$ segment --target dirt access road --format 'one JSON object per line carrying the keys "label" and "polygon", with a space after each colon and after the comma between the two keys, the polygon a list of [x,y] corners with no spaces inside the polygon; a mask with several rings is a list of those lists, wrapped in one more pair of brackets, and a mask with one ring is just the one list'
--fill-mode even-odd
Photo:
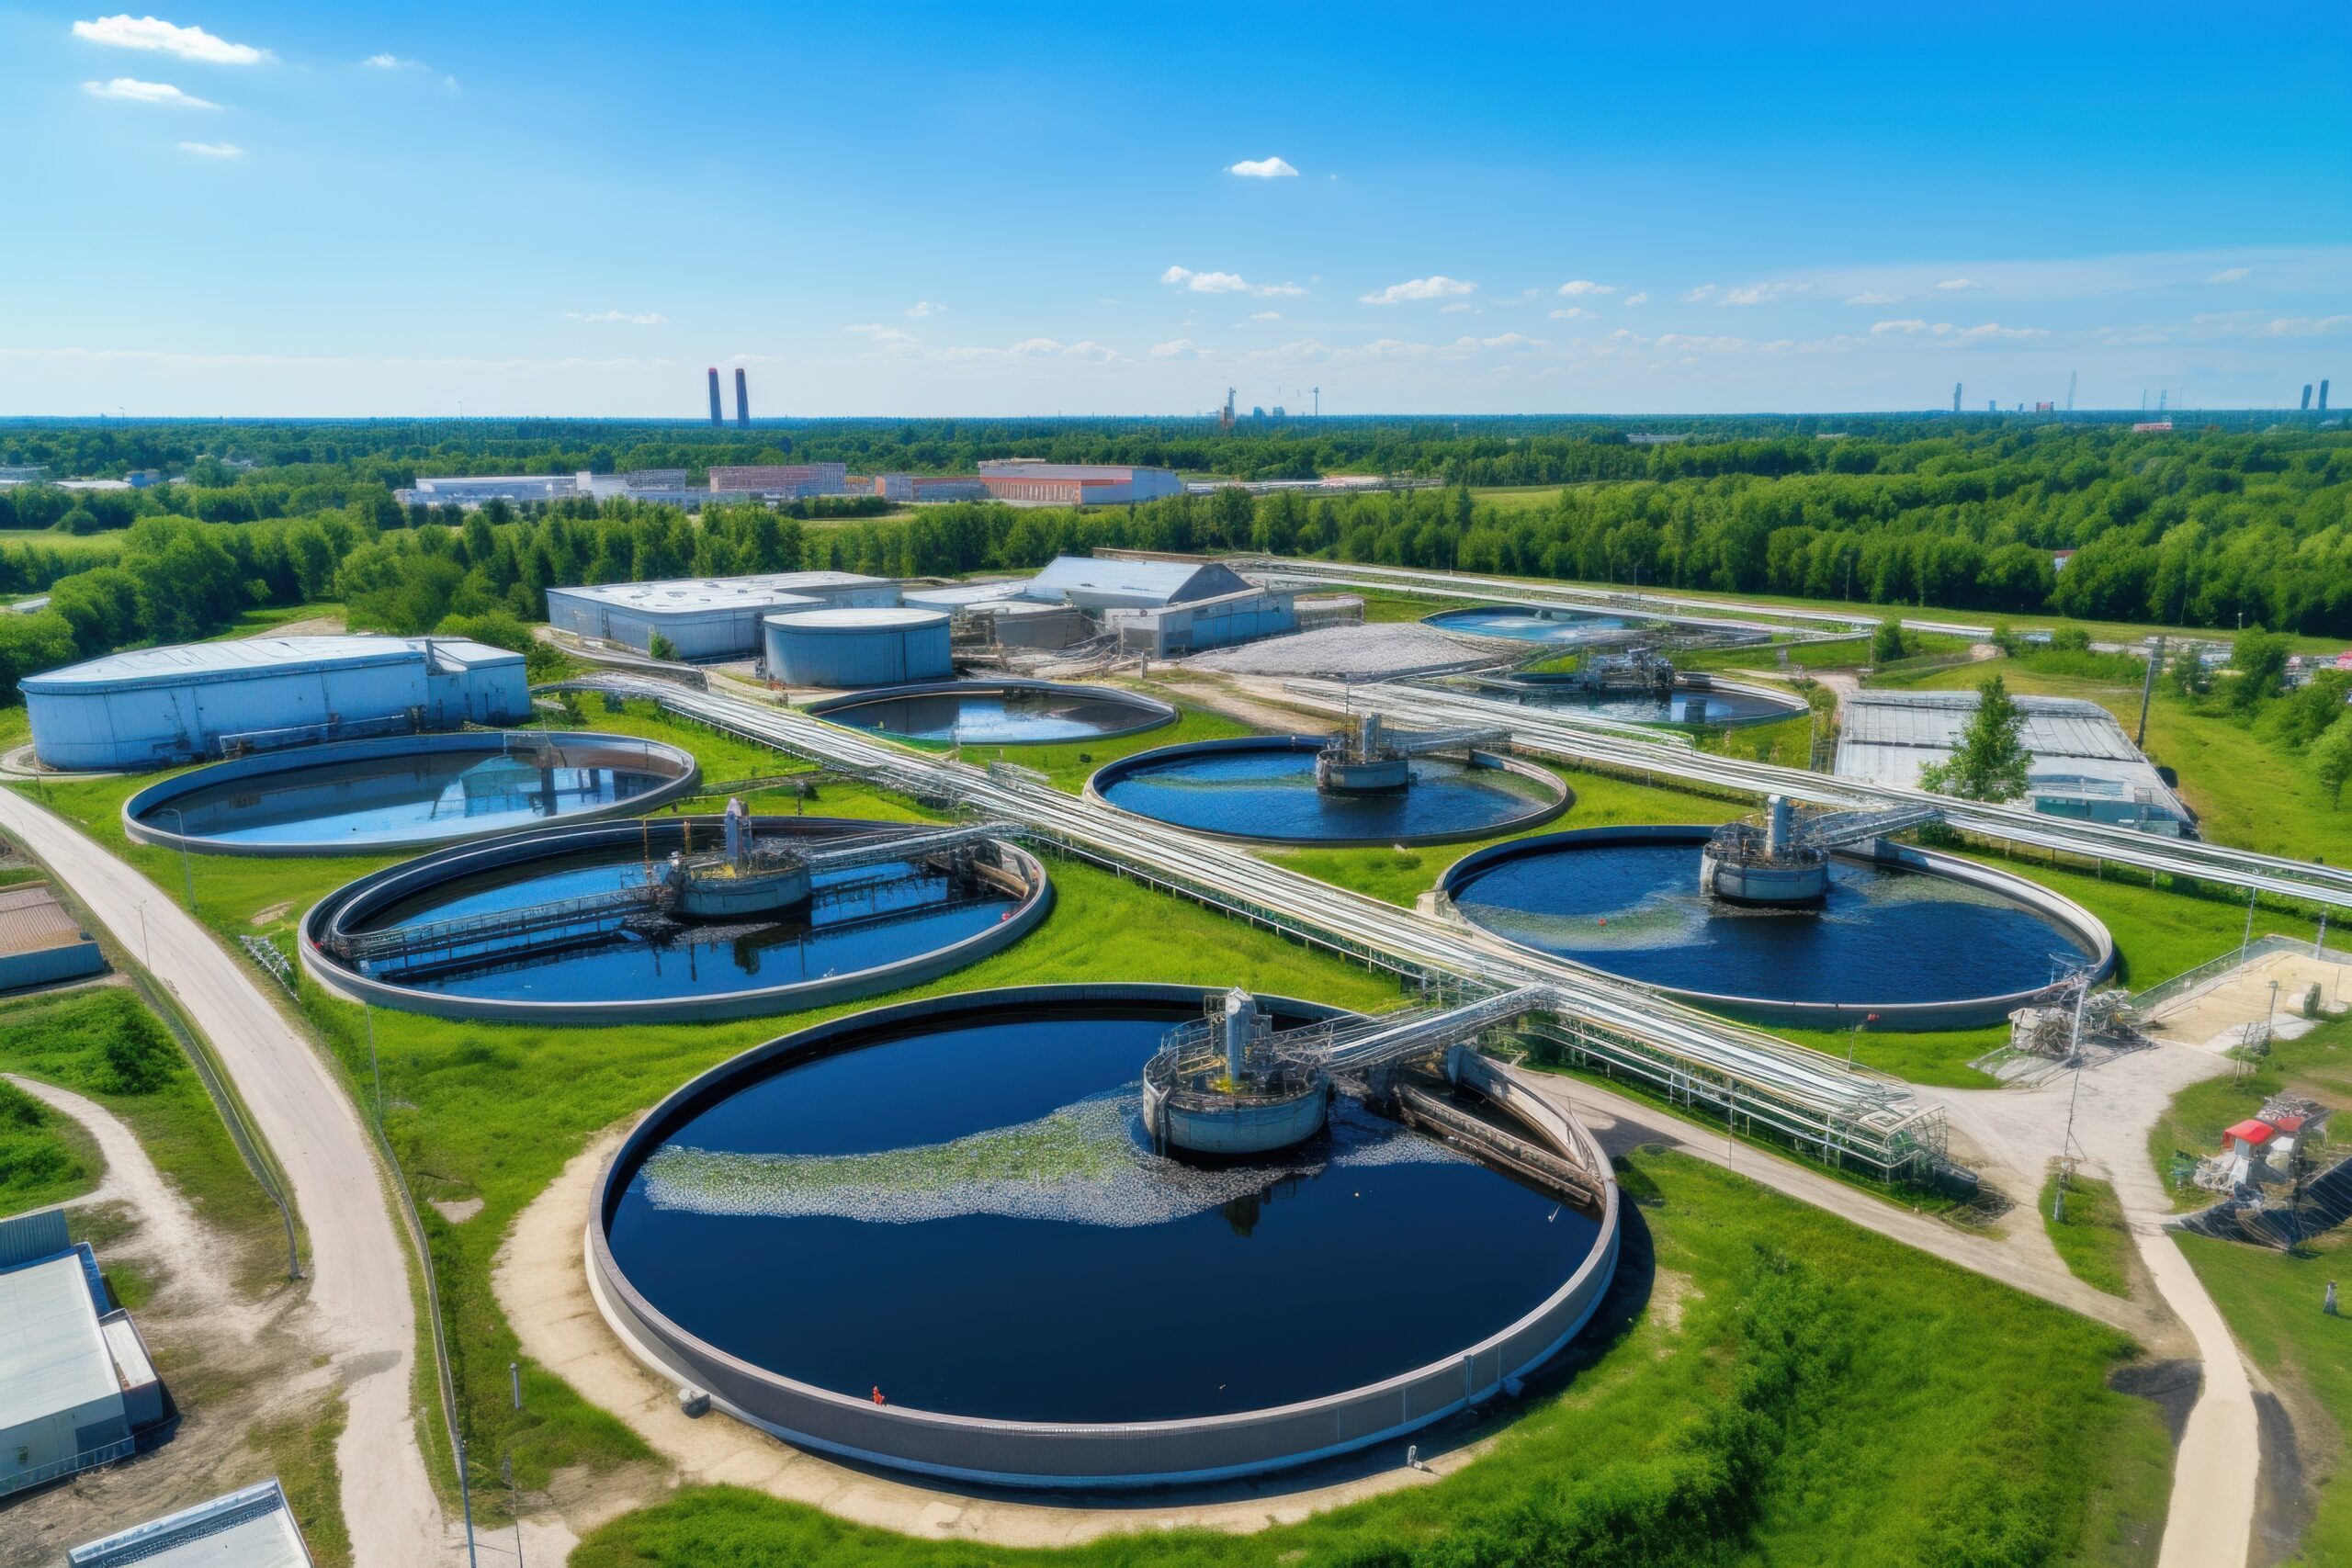
{"label": "dirt access road", "polygon": [[330,1352],[345,1389],[348,1421],[337,1446],[344,1512],[358,1568],[410,1568],[447,1560],[440,1510],[418,1447],[410,1393],[416,1333],[407,1263],[367,1130],[315,1048],[274,1007],[244,966],[163,891],[73,826],[11,790],[0,789],[0,821],[174,994],[213,1046],[289,1181],[311,1248],[308,1332]]}

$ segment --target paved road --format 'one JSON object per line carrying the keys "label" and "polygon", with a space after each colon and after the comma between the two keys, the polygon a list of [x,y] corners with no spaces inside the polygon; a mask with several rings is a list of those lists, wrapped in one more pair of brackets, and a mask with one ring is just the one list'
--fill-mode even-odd
{"label": "paved road", "polygon": [[261,992],[245,964],[229,955],[206,930],[143,876],[71,825],[11,790],[0,789],[0,825],[17,837],[178,999],[214,1047],[290,1183],[311,1245],[311,1325],[345,1380],[348,1420],[338,1445],[344,1510],[358,1568],[409,1568],[447,1559],[440,1513],[419,1451],[410,1395],[416,1329],[407,1265],[367,1130],[323,1061]]}

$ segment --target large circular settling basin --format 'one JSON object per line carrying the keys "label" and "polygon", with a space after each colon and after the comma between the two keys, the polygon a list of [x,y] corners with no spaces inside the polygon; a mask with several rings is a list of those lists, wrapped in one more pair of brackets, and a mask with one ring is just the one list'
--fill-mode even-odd
{"label": "large circular settling basin", "polygon": [[1817,909],[1758,908],[1731,904],[1701,893],[1699,860],[1708,829],[1668,840],[1552,843],[1469,866],[1447,886],[1455,906],[1469,920],[1524,946],[1645,983],[1719,997],[1821,1004],[1928,1004],[2009,995],[2047,986],[2058,964],[2077,964],[2092,955],[2081,940],[2048,915],[1997,892],[1940,874],[1833,856],[1829,897]]}
{"label": "large circular settling basin", "polygon": [[[999,925],[1020,900],[988,881],[961,881],[928,865],[893,862],[814,874],[808,902],[765,915],[722,922],[682,921],[646,930],[604,925],[570,945],[526,946],[503,940],[494,928],[479,946],[435,954],[428,964],[372,970],[374,977],[420,990],[474,999],[576,1004],[709,997],[795,985],[878,968],[951,945]],[[659,873],[663,852],[649,858],[625,843],[536,857],[514,865],[455,875],[370,912],[352,928],[360,933],[540,907],[641,885]]]}
{"label": "large circular settling basin", "polygon": [[1593,1250],[1599,1225],[1588,1215],[1343,1100],[1326,1135],[1259,1161],[1213,1163],[1152,1154],[1140,1124],[1139,1071],[1167,1029],[1198,1013],[1198,1004],[1095,1001],[1052,1008],[973,1007],[849,1033],[829,1053],[720,1086],[613,1178],[606,1237],[620,1272],[661,1314],[700,1340],[775,1373],[862,1401],[877,1388],[894,1407],[1016,1421],[1090,1423],[1166,1420],[1254,1410],[1339,1393],[1449,1358],[1509,1325],[1555,1292]]}
{"label": "large circular settling basin", "polygon": [[1159,705],[1137,701],[1115,690],[1102,687],[1002,686],[977,684],[966,689],[876,695],[825,704],[811,709],[831,723],[910,739],[972,745],[1032,744],[1096,739],[1131,733],[1169,722],[1173,716]]}
{"label": "large circular settling basin", "polygon": [[693,766],[689,757],[624,738],[564,736],[539,747],[509,745],[493,736],[474,746],[439,744],[428,748],[374,741],[338,746],[342,755],[308,761],[290,752],[276,767],[240,762],[217,764],[146,791],[154,802],[134,813],[140,826],[187,837],[198,847],[264,853],[273,850],[360,853],[514,831],[571,818],[624,812],[643,796],[666,799]]}
{"label": "large circular settling basin", "polygon": [[1430,755],[1411,759],[1412,784],[1398,794],[1343,794],[1317,789],[1315,760],[1324,739],[1317,737],[1273,737],[1252,742],[1214,741],[1166,748],[1123,760],[1097,772],[1091,788],[1114,807],[1172,825],[1232,837],[1283,842],[1425,842],[1486,837],[1544,820],[1562,809],[1566,792],[1512,770]]}
{"label": "large circular settling basin", "polygon": [[1424,617],[1424,623],[1446,630],[1482,637],[1565,646],[1588,641],[1599,634],[1623,628],[1628,623],[1618,617],[1556,609],[1528,606],[1493,605],[1442,611]]}
{"label": "large circular settling basin", "polygon": [[1601,718],[1645,725],[1741,728],[1789,718],[1805,713],[1805,706],[1754,693],[1719,687],[1703,691],[1678,689],[1668,695],[1588,694],[1535,678],[1522,676],[1487,689],[1487,695],[1501,694],[1528,706],[1570,709]]}

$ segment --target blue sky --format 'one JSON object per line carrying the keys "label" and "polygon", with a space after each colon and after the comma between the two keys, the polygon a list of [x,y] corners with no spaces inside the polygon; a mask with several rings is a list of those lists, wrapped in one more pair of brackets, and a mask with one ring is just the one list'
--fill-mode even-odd
{"label": "blue sky", "polygon": [[1338,7],[302,5],[169,0],[162,16],[0,4],[0,152],[14,232],[0,243],[0,413],[697,415],[705,365],[749,367],[756,414],[1189,413],[1223,397],[1351,413],[1905,409],[2061,398],[2078,370],[2078,407],[2133,407],[2164,389],[2194,406],[2282,406],[2324,374],[2352,402],[2352,6],[2300,3],[2247,13],[2183,6]]}

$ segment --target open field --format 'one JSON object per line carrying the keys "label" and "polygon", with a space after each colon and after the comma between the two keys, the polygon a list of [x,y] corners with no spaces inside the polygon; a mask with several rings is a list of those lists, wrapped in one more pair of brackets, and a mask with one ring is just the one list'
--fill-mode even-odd
{"label": "open field", "polygon": [[2130,1261],[2134,1249],[2111,1183],[2077,1173],[2067,1179],[2064,1220],[2053,1217],[2060,1178],[2053,1172],[2039,1195],[2039,1211],[2047,1234],[2071,1272],[2093,1287],[2121,1297],[2130,1294]]}
{"label": "open field", "polygon": [[1648,1152],[1623,1162],[1622,1178],[1637,1220],[1618,1290],[1566,1366],[1543,1379],[1491,1452],[1451,1477],[1247,1537],[1153,1531],[1069,1551],[1020,1552],[886,1535],[746,1492],[702,1487],[612,1524],[574,1552],[576,1568],[884,1568],[1294,1564],[1298,1568],[1716,1563],[1865,1565],[1913,1562],[2120,1565],[2152,1563],[2168,1488],[2169,1447],[2155,1406],[2106,1389],[2105,1375],[2131,1356],[2120,1336],[1684,1157]]}
{"label": "open field", "polygon": [[122,531],[107,531],[85,535],[76,535],[60,530],[0,529],[0,547],[35,547],[54,550],[70,557],[87,558],[87,564],[98,565],[120,554],[124,536]]}

